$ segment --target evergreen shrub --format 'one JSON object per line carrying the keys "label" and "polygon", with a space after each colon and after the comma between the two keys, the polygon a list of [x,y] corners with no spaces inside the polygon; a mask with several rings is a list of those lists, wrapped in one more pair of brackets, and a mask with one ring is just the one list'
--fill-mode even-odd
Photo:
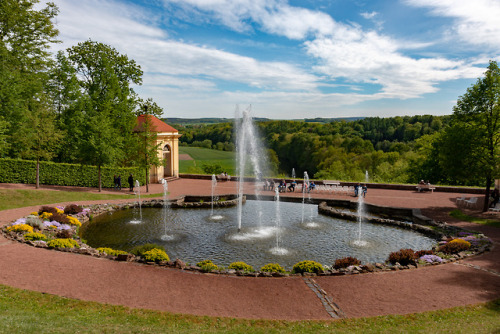
{"label": "evergreen shrub", "polygon": [[415,252],[411,249],[400,249],[399,251],[390,253],[390,254],[387,261],[393,264],[399,263],[401,265],[405,265],[414,264],[415,262]]}
{"label": "evergreen shrub", "polygon": [[206,272],[210,272],[218,269],[218,266],[215,264],[210,260],[204,260],[199,262],[196,264],[199,268],[200,266],[201,271]]}
{"label": "evergreen shrub", "polygon": [[306,272],[313,273],[320,273],[324,271],[323,267],[320,263],[313,261],[301,261],[293,266],[292,271],[294,273],[302,273]]}
{"label": "evergreen shrub", "polygon": [[125,251],[112,249],[113,248],[104,247],[100,247],[95,250],[99,251],[101,253],[105,253],[109,255],[116,256],[122,254],[129,254]]}
{"label": "evergreen shrub", "polygon": [[[98,167],[94,166],[40,161],[40,173],[39,178],[40,184],[69,186],[94,187],[98,187]],[[36,184],[36,161],[5,158],[0,158],[0,183],[17,183]],[[145,184],[145,176],[142,170],[137,167],[111,167],[103,166],[101,169],[101,179],[103,188],[110,188],[114,187],[113,175],[122,175],[122,184],[131,173],[141,184]]]}
{"label": "evergreen shrub", "polygon": [[149,243],[147,244],[146,244],[134,247],[131,251],[132,254],[138,256],[143,257],[145,253],[154,249],[158,249],[163,251],[164,253],[165,251],[164,247],[153,243]]}
{"label": "evergreen shrub", "polygon": [[244,262],[232,262],[228,267],[228,269],[240,270],[242,271],[253,272],[254,270],[252,266],[247,264]]}
{"label": "evergreen shrub", "polygon": [[143,258],[147,261],[157,262],[162,261],[170,261],[169,257],[164,250],[158,249],[159,248],[154,248],[154,249],[147,251],[143,253]]}
{"label": "evergreen shrub", "polygon": [[276,263],[270,263],[260,268],[262,269],[259,269],[263,272],[272,272],[285,273],[285,269],[280,265]]}
{"label": "evergreen shrub", "polygon": [[337,259],[335,262],[334,267],[335,269],[346,268],[350,266],[354,266],[362,264],[361,263],[361,261],[356,258],[352,257],[344,257],[346,258]]}

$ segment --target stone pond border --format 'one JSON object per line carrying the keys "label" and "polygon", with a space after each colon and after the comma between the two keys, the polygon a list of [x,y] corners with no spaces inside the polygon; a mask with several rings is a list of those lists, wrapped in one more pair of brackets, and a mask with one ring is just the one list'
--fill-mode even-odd
{"label": "stone pond border", "polygon": [[[364,217],[365,221],[375,224],[380,224],[413,230],[438,240],[445,241],[461,232],[480,233],[435,221],[422,215],[419,209],[398,208],[365,204],[369,213],[378,215]],[[260,271],[248,272],[231,269],[225,269],[212,271],[208,274],[218,274],[232,276],[261,277],[317,276],[333,276],[413,269],[424,266],[445,264],[469,257],[478,255],[491,250],[493,244],[489,242],[471,251],[455,254],[439,263],[407,265],[384,263],[370,263],[339,269],[328,269],[321,273],[292,273],[264,272]],[[74,253],[113,260],[142,263],[146,265],[155,265],[160,267],[175,268],[186,271],[205,273],[199,266],[190,265],[179,259],[172,261],[148,262],[137,256],[126,254],[114,256],[101,253],[96,249],[82,243],[79,237],[77,237],[80,248],[53,248],[53,250]],[[350,220],[357,220],[356,213],[338,209],[338,207],[352,209],[357,206],[357,202],[346,200],[311,199],[311,203],[318,204],[318,212],[335,218]],[[113,204],[97,204],[83,206],[90,209],[87,216],[79,216],[78,219],[84,224],[94,217],[116,211],[140,206],[138,202],[133,203]],[[173,208],[209,208],[212,204],[210,196],[191,196],[185,195],[169,202],[169,206]],[[0,231],[6,237],[12,240],[25,243],[38,248],[45,248],[50,249],[44,241],[29,241],[25,240],[22,233],[6,232],[7,224]],[[219,200],[213,204],[217,207],[229,207],[237,205],[237,194],[218,195]],[[153,207],[162,209],[164,204],[163,200],[148,200],[140,203],[143,208]],[[302,198],[281,198],[282,201],[302,201]],[[261,200],[272,200],[274,196],[260,196]],[[248,195],[242,200],[254,199],[254,196]],[[399,220],[385,218],[390,216]]]}

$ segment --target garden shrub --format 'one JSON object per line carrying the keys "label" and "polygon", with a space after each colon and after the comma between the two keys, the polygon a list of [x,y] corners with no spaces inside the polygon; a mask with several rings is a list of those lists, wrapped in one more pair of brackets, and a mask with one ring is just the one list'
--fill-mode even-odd
{"label": "garden shrub", "polygon": [[131,251],[132,254],[143,257],[144,253],[151,250],[156,249],[157,249],[161,250],[165,252],[165,251],[164,247],[156,244],[151,243],[147,243],[149,244],[146,244],[134,247]]}
{"label": "garden shrub", "polygon": [[54,213],[56,214],[51,214],[53,215],[49,218],[53,221],[60,222],[58,223],[65,224],[70,224],[70,219],[64,214],[58,213]]}
{"label": "garden shrub", "polygon": [[[98,167],[86,165],[49,162],[45,161],[40,161],[40,173],[39,178],[40,184],[88,187],[98,187]],[[36,161],[2,158],[0,161],[0,183],[20,183],[35,184],[36,180]],[[133,174],[135,179],[139,180],[141,184],[145,184],[145,175],[139,167],[103,167],[101,169],[102,186],[106,188],[110,188],[114,187],[113,175],[122,175],[122,179],[126,176]]]}
{"label": "garden shrub", "polygon": [[39,209],[38,214],[41,215],[45,212],[45,213],[49,213],[54,214],[59,213],[56,207],[47,206],[43,206]]}
{"label": "garden shrub", "polygon": [[123,254],[129,254],[125,251],[119,250],[115,250],[111,248],[105,247],[100,247],[95,250],[99,251],[101,253],[105,253],[109,255],[116,256]]}
{"label": "garden shrub", "polygon": [[35,232],[29,232],[25,234],[24,237],[25,240],[29,240],[33,241],[40,240],[46,241],[48,240],[47,236],[41,233]]}
{"label": "garden shrub", "polygon": [[78,242],[76,240],[72,239],[69,239],[64,238],[60,239],[56,239],[50,240],[47,244],[48,247],[51,248],[57,248],[55,247],[62,248],[79,248]]}
{"label": "garden shrub", "polygon": [[253,272],[254,270],[252,266],[247,264],[244,262],[232,262],[228,267],[228,269],[240,270],[244,271]]}
{"label": "garden shrub", "polygon": [[162,261],[170,261],[169,257],[164,250],[158,249],[159,248],[154,248],[154,249],[147,251],[143,253],[143,258],[147,261],[157,262]]}
{"label": "garden shrub", "polygon": [[27,224],[19,224],[15,225],[12,225],[7,227],[7,231],[12,232],[33,232],[33,227]]}
{"label": "garden shrub", "polygon": [[416,252],[415,253],[415,258],[420,258],[425,255],[433,255],[434,253],[434,251],[432,250],[420,250]]}
{"label": "garden shrub", "polygon": [[83,211],[83,208],[78,205],[74,204],[68,204],[64,209],[64,213],[68,215],[72,215],[77,214]]}
{"label": "garden shrub", "polygon": [[415,252],[411,249],[400,249],[399,251],[390,253],[388,260],[391,264],[395,264],[398,263],[401,265],[405,265],[414,264],[415,262]]}
{"label": "garden shrub", "polygon": [[210,272],[219,269],[217,265],[216,265],[210,260],[204,260],[199,262],[196,264],[199,268],[200,266],[201,271],[206,272]]}
{"label": "garden shrub", "polygon": [[27,217],[26,218],[26,224],[30,225],[31,226],[40,230],[43,229],[43,220],[38,217],[38,215],[35,216],[31,215]]}
{"label": "garden shrub", "polygon": [[306,272],[313,273],[320,273],[324,271],[323,267],[320,263],[313,261],[309,261],[305,260],[307,261],[302,261],[298,263],[293,266],[292,271],[294,273],[302,273]]}
{"label": "garden shrub", "polygon": [[270,263],[266,265],[260,268],[262,269],[259,269],[263,272],[270,272],[285,273],[285,269],[280,265],[276,263]]}
{"label": "garden shrub", "polygon": [[334,267],[335,269],[346,268],[350,266],[356,266],[361,264],[361,261],[356,258],[352,257],[344,257],[346,258],[337,259],[335,262]]}
{"label": "garden shrub", "polygon": [[455,254],[470,249],[471,245],[471,243],[465,240],[461,239],[454,239],[449,242],[439,247],[439,251],[440,251],[446,254]]}

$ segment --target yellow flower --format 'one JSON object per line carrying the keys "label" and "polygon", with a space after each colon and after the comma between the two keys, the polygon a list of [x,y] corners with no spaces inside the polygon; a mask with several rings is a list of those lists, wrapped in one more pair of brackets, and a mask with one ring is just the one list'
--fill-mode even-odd
{"label": "yellow flower", "polygon": [[55,208],[57,213],[62,214],[64,214],[64,211],[56,207],[57,208]]}
{"label": "yellow flower", "polygon": [[77,226],[81,226],[82,225],[80,221],[76,218],[71,216],[67,216],[67,217],[69,220],[69,224]]}
{"label": "yellow flower", "polygon": [[42,212],[39,217],[43,219],[45,219],[49,220],[50,216],[51,218],[53,214],[51,213],[46,212]]}
{"label": "yellow flower", "polygon": [[18,232],[33,232],[33,227],[29,225],[25,224],[17,224],[19,225],[14,225],[7,227],[7,231]]}

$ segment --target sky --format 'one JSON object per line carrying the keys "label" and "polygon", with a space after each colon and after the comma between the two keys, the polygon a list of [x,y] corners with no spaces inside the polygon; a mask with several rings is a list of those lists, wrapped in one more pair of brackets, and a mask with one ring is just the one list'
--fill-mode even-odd
{"label": "sky", "polygon": [[231,0],[53,0],[60,10],[55,22],[62,42],[53,46],[53,51],[63,50],[89,39],[107,44],[136,61],[144,72],[142,85],[133,87],[142,99],[152,98],[164,111],[164,117],[200,118],[205,117],[234,118],[236,108],[245,109],[250,106],[252,116],[280,119],[355,117],[387,117],[424,114],[441,115],[451,114],[458,98],[483,75],[490,60],[500,61],[500,0],[490,0]]}

